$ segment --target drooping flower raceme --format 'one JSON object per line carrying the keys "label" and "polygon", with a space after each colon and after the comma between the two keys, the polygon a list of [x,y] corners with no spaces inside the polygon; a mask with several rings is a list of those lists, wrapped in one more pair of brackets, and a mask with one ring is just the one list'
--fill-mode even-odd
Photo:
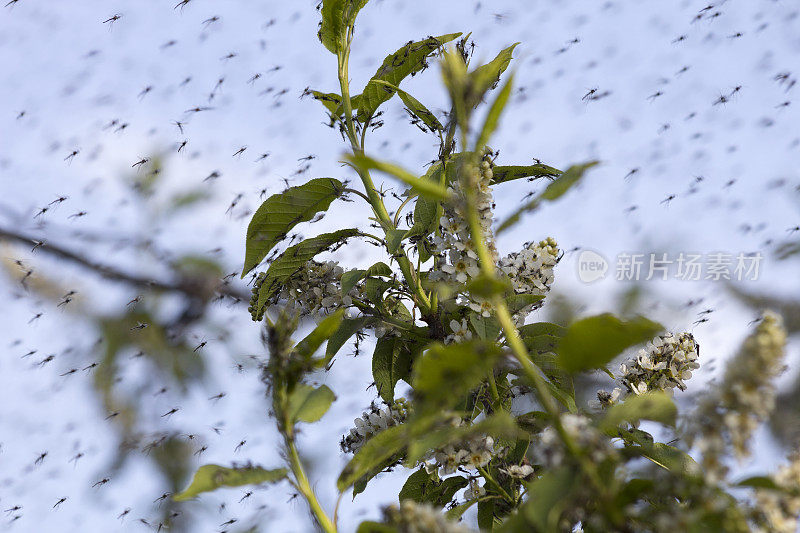
{"label": "drooping flower raceme", "polygon": [[675,388],[686,390],[685,380],[691,378],[693,370],[699,369],[699,346],[691,333],[684,332],[679,334],[668,333],[656,337],[634,356],[620,365],[619,387],[615,387],[612,391],[601,390],[597,392],[597,399],[589,401],[589,406],[597,410],[602,410],[624,399],[629,394],[642,394],[657,390],[672,392]]}
{"label": "drooping flower raceme", "polygon": [[[434,238],[434,252],[438,258],[439,270],[431,272],[431,279],[463,284],[480,273],[478,255],[471,236],[466,209],[467,205],[463,182],[457,179],[448,187],[453,201],[444,206],[444,213],[440,220],[439,232]],[[493,219],[493,200],[490,184],[493,176],[492,172],[491,153],[487,152],[479,165],[465,165],[463,171],[469,173],[467,181],[475,187],[473,191],[478,212],[478,217],[485,244],[493,261],[496,261],[497,253],[492,227]]]}
{"label": "drooping flower raceme", "polygon": [[[528,294],[544,296],[550,289],[554,278],[553,269],[560,259],[558,245],[554,238],[548,238],[537,243],[526,243],[522,251],[509,254],[498,261],[498,269],[508,277],[516,293],[521,294]],[[518,311],[513,317],[517,326],[524,324],[526,317],[538,304],[532,304]]]}
{"label": "drooping flower raceme", "polygon": [[[275,304],[281,301],[285,301],[285,309],[289,314],[296,313],[303,317],[329,313],[339,308],[351,306],[353,302],[352,297],[361,297],[361,286],[355,286],[346,294],[342,294],[341,285],[341,277],[344,271],[335,261],[321,262],[311,260],[303,267],[282,284],[281,288],[270,299],[268,304]],[[257,307],[258,294],[265,277],[262,272],[256,279],[251,300],[251,311]],[[263,305],[262,312],[267,307]]]}
{"label": "drooping flower raceme", "polygon": [[405,401],[401,399],[397,399],[392,405],[382,408],[373,405],[370,410],[364,412],[361,417],[354,420],[354,426],[347,435],[342,438],[340,445],[344,452],[355,453],[371,438],[378,433],[388,428],[402,423],[407,419],[408,413],[408,409]]}
{"label": "drooping flower raceme", "polygon": [[755,531],[759,533],[795,533],[798,529],[798,517],[800,517],[800,452],[795,451],[790,458],[790,462],[780,467],[772,478],[779,491],[771,488],[760,488],[755,491],[755,518],[756,526]]}
{"label": "drooping flower raceme", "polygon": [[728,441],[739,458],[748,456],[750,438],[760,423],[764,422],[773,410],[776,391],[774,380],[784,371],[784,348],[787,335],[779,315],[768,311],[763,316],[754,333],[745,340],[737,355],[727,364],[724,378],[718,387],[707,395],[699,406],[687,435],[689,442],[696,444],[703,456],[703,465],[708,476],[713,480],[721,479],[729,469],[722,463]]}
{"label": "drooping flower raceme", "polygon": [[474,533],[471,529],[460,523],[448,521],[445,516],[430,505],[417,503],[409,499],[401,501],[400,506],[392,505],[384,508],[383,513],[384,522],[394,527],[398,533]]}
{"label": "drooping flower raceme", "polygon": [[629,393],[640,394],[655,390],[667,391],[676,387],[681,390],[686,390],[685,380],[691,378],[692,372],[701,366],[697,361],[699,357],[698,346],[692,334],[688,333],[675,334],[669,333],[665,335],[658,336],[648,343],[644,349],[640,350],[636,357],[628,360],[620,366],[621,382]]}

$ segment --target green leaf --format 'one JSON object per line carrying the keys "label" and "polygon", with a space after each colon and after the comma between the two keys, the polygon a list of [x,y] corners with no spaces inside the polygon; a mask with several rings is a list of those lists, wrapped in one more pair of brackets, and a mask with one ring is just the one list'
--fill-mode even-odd
{"label": "green leaf", "polygon": [[400,338],[388,336],[378,339],[372,361],[372,368],[373,376],[379,395],[387,402],[392,402],[394,398],[394,390],[397,382],[402,379],[407,379],[411,372],[411,354]]}
{"label": "green leaf", "polygon": [[392,254],[396,254],[400,248],[403,239],[406,234],[406,230],[398,229],[388,229],[386,232],[386,240],[387,250]]}
{"label": "green leaf", "polygon": [[342,100],[341,96],[336,93],[323,93],[319,91],[313,90],[310,93],[314,99],[320,101],[327,110],[332,114],[338,116],[338,112],[341,106]]}
{"label": "green leaf", "polygon": [[508,102],[510,96],[513,83],[513,74],[512,74],[496,97],[489,110],[486,117],[477,139],[475,146],[476,151],[481,150],[485,147],[498,125],[501,114]]}
{"label": "green leaf", "polygon": [[568,467],[562,467],[556,470],[547,471],[539,478],[528,485],[529,497],[519,511],[528,523],[534,524],[538,531],[558,531],[558,525],[561,515],[569,506],[569,495],[578,486],[580,478]]}
{"label": "green leaf", "polygon": [[342,321],[344,313],[344,309],[340,309],[323,319],[312,332],[298,343],[294,350],[303,357],[310,358],[317,350],[339,327]]}
{"label": "green leaf", "polygon": [[455,521],[459,520],[464,513],[471,507],[479,501],[473,499],[449,509],[445,513],[448,520]]}
{"label": "green leaf", "polygon": [[398,533],[398,531],[395,527],[385,524],[377,522],[371,521],[365,521],[360,524],[356,532],[357,533]]}
{"label": "green leaf", "polygon": [[291,423],[302,422],[312,423],[317,421],[323,417],[336,397],[334,393],[327,386],[323,385],[317,388],[304,384],[298,384],[290,395],[289,399],[288,412]]}
{"label": "green leaf", "polygon": [[257,310],[260,310],[288,279],[301,269],[305,267],[306,263],[320,253],[337,244],[360,233],[355,229],[344,229],[335,232],[323,234],[303,241],[286,249],[282,254],[271,263],[258,293]]}
{"label": "green leaf", "polygon": [[492,342],[496,340],[502,328],[494,317],[483,317],[476,313],[469,313],[469,319],[470,323],[477,336],[482,340]]}
{"label": "green leaf", "polygon": [[368,0],[323,0],[321,11],[322,19],[318,33],[318,37],[322,43],[331,53],[338,54],[342,48],[347,28],[353,26],[358,13],[366,4]]}
{"label": "green leaf", "polygon": [[777,484],[773,478],[768,476],[752,476],[735,483],[735,486],[752,488],[755,489],[764,489],[782,491],[786,489]]}
{"label": "green leaf", "polygon": [[690,455],[676,448],[662,443],[653,442],[651,436],[645,432],[637,430],[629,431],[623,428],[618,428],[618,434],[628,443],[633,443],[637,446],[628,444],[624,450],[636,452],[661,467],[672,472],[689,477],[702,476],[702,469]]}
{"label": "green leaf", "polygon": [[513,314],[519,312],[526,307],[539,302],[544,299],[544,295],[527,294],[524,293],[520,294],[511,294],[506,297],[506,302],[510,313]]}
{"label": "green leaf", "polygon": [[[505,277],[488,276],[482,272],[476,277],[470,279],[466,286],[468,292],[472,295],[487,299],[491,299],[493,297],[507,292],[513,289],[510,280]],[[510,311],[512,314],[516,311]]]}
{"label": "green leaf", "polygon": [[427,502],[438,507],[443,507],[448,504],[459,490],[466,487],[469,483],[467,479],[460,476],[453,476],[443,480],[437,487],[435,495],[426,499]]}
{"label": "green leaf", "polygon": [[547,335],[559,337],[563,337],[567,330],[567,328],[556,324],[545,322],[538,322],[540,323],[535,323],[524,325],[519,328],[520,337],[532,337],[542,335]]}
{"label": "green leaf", "polygon": [[437,117],[421,103],[405,91],[383,80],[374,80],[380,84],[388,87],[396,92],[410,113],[419,118],[431,131],[442,131],[443,127]]}
{"label": "green leaf", "polygon": [[677,409],[670,395],[662,391],[658,391],[640,395],[629,396],[623,403],[619,403],[609,408],[600,424],[600,430],[615,434],[618,426],[624,422],[635,423],[641,420],[650,420],[673,426],[677,416]]}
{"label": "green leaf", "polygon": [[[407,233],[406,237],[418,236],[419,235],[426,236],[434,232],[438,228],[442,210],[440,203],[437,201],[421,195],[416,201],[414,212],[414,223]],[[444,173],[444,168],[441,162],[436,162],[422,178],[437,184],[443,185]]]}
{"label": "green leaf", "polygon": [[570,325],[559,346],[559,364],[566,370],[573,373],[584,370],[603,367],[627,348],[644,342],[653,338],[664,327],[641,316],[628,321],[622,320],[610,314],[602,314],[577,321]]}
{"label": "green leaf", "polygon": [[364,327],[367,321],[365,317],[359,317],[357,318],[344,318],[336,331],[329,337],[326,349],[326,357],[329,361],[355,333]]}
{"label": "green leaf", "polygon": [[202,493],[216,490],[221,487],[237,487],[237,486],[276,482],[286,478],[288,471],[284,468],[280,468],[268,470],[257,466],[229,468],[213,464],[209,464],[200,467],[195,474],[193,479],[188,488],[172,497],[174,501],[185,501],[193,498]]}
{"label": "green leaf", "polygon": [[550,335],[536,335],[538,336],[524,337],[523,340],[528,350],[538,355],[548,353],[557,353],[557,350],[561,337]]}
{"label": "green leaf", "polygon": [[317,178],[299,186],[289,188],[282,192],[271,196],[259,207],[253,216],[247,229],[245,261],[241,276],[243,278],[264,259],[271,249],[298,223],[311,220],[318,212],[327,210],[333,200],[341,196],[345,190],[341,181],[331,178]]}
{"label": "green leaf", "polygon": [[390,277],[394,274],[392,270],[386,263],[378,261],[374,264],[366,270],[365,276],[370,277],[374,277],[378,276],[385,277]]}
{"label": "green leaf", "polygon": [[439,200],[444,200],[448,198],[448,193],[445,187],[427,180],[415,176],[408,171],[394,164],[380,161],[374,159],[365,155],[355,154],[351,154],[345,157],[349,161],[355,166],[365,170],[370,170],[374,169],[391,175],[408,185],[416,192],[424,196]]}
{"label": "green leaf", "polygon": [[468,480],[460,476],[454,476],[440,481],[436,473],[428,474],[424,468],[420,468],[409,477],[400,492],[399,499],[401,501],[408,499],[412,500],[418,503],[428,503],[436,507],[441,508],[450,503],[456,492],[468,485]]}
{"label": "green leaf", "polygon": [[500,348],[492,343],[474,340],[470,342],[450,345],[434,344],[415,362],[412,381],[415,393],[419,398],[418,409],[426,409],[441,410],[456,404],[465,395],[482,381],[493,368],[494,364],[500,353]]}
{"label": "green leaf", "polygon": [[478,513],[477,520],[479,528],[483,531],[492,531],[494,526],[495,519],[494,518],[494,512],[495,504],[494,500],[483,500],[478,502]]}
{"label": "green leaf", "polygon": [[515,43],[510,46],[502,50],[492,61],[473,70],[469,75],[477,101],[472,102],[473,106],[477,105],[483,97],[484,93],[496,85],[499,81],[502,74],[508,67],[512,58],[514,48],[520,43]]}
{"label": "green leaf", "polygon": [[340,492],[345,490],[361,478],[401,453],[406,444],[406,428],[402,425],[390,427],[380,432],[368,440],[358,451],[343,469],[337,481],[337,487]]}
{"label": "green leaf", "polygon": [[386,57],[381,65],[361,93],[358,108],[358,119],[363,122],[372,117],[382,103],[389,100],[396,92],[391,86],[398,87],[403,79],[425,68],[427,58],[444,44],[458,38],[462,33],[454,33],[435,37],[430,37],[420,41],[407,43],[393,54]]}
{"label": "green leaf", "polygon": [[523,214],[534,211],[540,206],[543,201],[552,201],[557,199],[564,195],[572,186],[579,182],[584,173],[590,168],[598,164],[597,160],[586,163],[572,166],[565,172],[552,182],[548,186],[542,193],[519,208],[501,223],[496,233],[499,234],[505,231],[520,220]]}
{"label": "green leaf", "polygon": [[[490,416],[470,425],[454,427],[446,420],[444,424],[421,423],[409,442],[406,463],[412,465],[434,449],[440,449],[450,444],[461,442],[476,436],[490,435],[496,438],[514,439],[523,435],[514,418],[507,411],[499,410]],[[437,412],[430,416],[440,416],[442,412]],[[416,426],[415,421],[412,421],[412,427]]]}
{"label": "green leaf", "polygon": [[356,269],[344,272],[341,277],[341,284],[342,294],[348,294],[353,287],[366,276],[366,270]]}
{"label": "green leaf", "polygon": [[413,473],[408,477],[399,494],[399,501],[409,499],[419,503],[424,501],[426,493],[436,483],[435,474],[429,474],[423,467]]}
{"label": "green leaf", "polygon": [[503,183],[523,178],[534,177],[538,178],[549,177],[556,178],[564,172],[552,167],[542,164],[536,164],[525,166],[503,166],[497,165],[492,168],[492,184],[496,184]]}

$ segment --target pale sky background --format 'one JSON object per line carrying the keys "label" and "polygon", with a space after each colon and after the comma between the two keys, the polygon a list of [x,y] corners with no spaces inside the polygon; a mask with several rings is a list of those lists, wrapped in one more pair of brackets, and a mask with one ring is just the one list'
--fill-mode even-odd
{"label": "pale sky background", "polygon": [[[513,65],[517,89],[492,146],[500,151],[499,164],[528,164],[534,157],[559,168],[597,158],[601,163],[575,192],[530,216],[499,240],[501,254],[517,250],[526,241],[554,236],[565,250],[588,247],[611,259],[620,253],[763,253],[760,280],[741,283],[742,288],[800,298],[797,261],[776,261],[771,252],[800,222],[800,105],[788,83],[800,76],[800,6],[792,0],[721,1],[694,20],[709,1],[507,1],[484,2],[372,0],[359,18],[351,65],[352,93],[357,93],[385,57],[407,41],[456,31],[473,32],[476,61],[488,61],[501,49],[519,40]],[[264,188],[270,193],[313,176],[355,177],[337,163],[345,147],[316,101],[299,98],[304,88],[337,91],[336,60],[317,40],[315,2],[194,0],[174,10],[177,0],[95,1],[22,0],[0,10],[0,226],[44,237],[131,272],[158,276],[164,269],[152,257],[109,242],[120,237],[151,238],[171,254],[200,253],[221,262],[228,273],[242,268],[245,228]],[[85,374],[59,375],[97,357],[88,350],[98,334],[80,314],[99,315],[119,309],[136,294],[22,247],[3,247],[2,259],[21,259],[79,294],[71,314],[5,276],[0,281],[4,301],[0,340],[0,504],[3,510],[22,505],[18,521],[11,511],[0,516],[12,531],[129,531],[146,529],[137,519],[157,516],[156,498],[166,489],[146,458],[132,460],[102,488],[91,488],[110,471],[117,442]],[[255,369],[240,374],[234,365],[261,351],[259,331],[242,306],[220,305],[213,318],[234,331],[230,343],[215,342],[215,331],[194,331],[210,371],[201,386],[153,396],[163,385],[136,360],[124,369],[123,387],[146,396],[150,432],[176,431],[201,435],[208,448],[195,465],[249,460],[268,467],[280,464],[276,435]],[[701,344],[703,358],[723,360],[735,351],[755,313],[733,302],[721,282],[645,282],[650,316],[674,330],[691,329]],[[372,399],[369,357],[343,356],[323,379],[340,396],[322,422],[305,430],[300,443],[325,506],[332,510],[336,497],[334,479],[346,460],[336,443]],[[233,530],[259,525],[262,531],[309,532],[305,508],[284,483],[238,503],[246,489],[220,491],[185,505],[199,531],[217,531],[226,520],[238,518]],[[385,126],[368,138],[367,152],[420,172],[436,152],[436,139],[409,125],[395,99],[386,106]],[[205,190],[209,199],[164,220],[138,202],[128,184],[136,160],[163,151],[166,165],[154,201],[163,208],[176,193]],[[632,285],[612,278],[586,285],[577,279],[576,253],[568,253],[556,271],[555,290],[583,303],[585,314],[615,309],[615,296]],[[392,502],[408,472],[379,477],[354,503],[346,495],[340,511],[342,531],[352,531],[364,517],[377,517],[379,505]],[[402,85],[435,111],[447,106],[436,67]],[[302,229],[306,235],[362,223],[366,211],[339,202],[322,223]],[[524,182],[497,186],[498,219],[513,210],[535,184]],[[760,433],[757,458],[742,469],[758,471],[776,464],[782,455],[766,432]],[[347,267],[368,265],[380,258],[373,247],[355,243],[335,256]],[[689,388],[696,392],[721,369],[703,368]],[[305,176],[292,176],[309,153],[316,156]],[[70,198],[38,218],[36,212],[61,195]],[[75,236],[77,230],[106,237],[93,244]],[[715,308],[708,323],[693,325],[704,308]],[[588,102],[581,99],[592,88],[609,96]],[[215,109],[190,117],[185,110],[208,105]],[[56,360],[40,369],[34,363],[52,352]],[[121,133],[105,127],[113,120],[129,125]],[[222,390],[228,395],[216,404],[206,399]],[[182,409],[167,420],[159,416],[176,405]],[[68,461],[80,450],[86,455],[75,465]],[[238,194],[244,195],[229,214],[225,211]],[[220,436],[208,428],[225,421]],[[186,121],[183,136],[172,121]],[[128,506],[132,512],[122,521],[116,517]],[[49,452],[40,466],[33,463],[43,451]],[[224,76],[211,104],[207,97]],[[214,170],[222,176],[204,181]]]}

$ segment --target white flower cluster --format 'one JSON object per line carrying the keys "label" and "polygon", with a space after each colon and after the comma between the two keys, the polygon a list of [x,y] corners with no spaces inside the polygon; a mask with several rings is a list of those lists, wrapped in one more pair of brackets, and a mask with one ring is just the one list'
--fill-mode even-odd
{"label": "white flower cluster", "polygon": [[[509,278],[516,293],[521,294],[545,295],[549,291],[554,279],[553,269],[560,259],[558,246],[556,240],[550,237],[537,243],[526,243],[523,249],[519,252],[515,252],[507,255],[498,262],[498,268]],[[513,316],[518,326],[523,324],[527,316],[537,304],[532,304],[521,310]]]}
{"label": "white flower cluster", "polygon": [[[572,414],[566,414],[561,417],[563,428],[583,453],[587,454],[594,463],[600,463],[615,456],[616,452],[609,440],[592,425],[590,419],[582,415]],[[533,458],[536,463],[546,468],[556,468],[564,464],[566,457],[566,451],[560,435],[554,427],[550,426],[542,431],[538,437],[538,441],[533,450]]]}
{"label": "white flower cluster", "polygon": [[393,526],[398,533],[472,533],[473,531],[462,524],[448,521],[445,516],[430,505],[417,503],[412,500],[406,499],[401,502],[399,506],[393,505],[383,508],[384,522]]}
{"label": "white flower cluster", "polygon": [[426,468],[429,472],[439,467],[441,476],[449,475],[456,471],[459,467],[463,467],[469,470],[476,470],[480,467],[487,465],[495,454],[494,443],[492,437],[488,436],[474,438],[459,444],[449,445],[435,452],[433,458],[434,464],[426,464]]}
{"label": "white flower cluster", "polygon": [[670,390],[676,387],[682,390],[686,389],[685,380],[691,378],[692,372],[701,366],[697,361],[699,357],[698,346],[692,334],[688,333],[675,334],[670,333],[656,337],[640,350],[636,357],[628,360],[620,366],[621,382],[630,393],[639,394],[654,390]]}
{"label": "white flower cluster", "polygon": [[597,400],[593,400],[588,403],[593,409],[602,410],[622,400],[629,394],[643,394],[653,390],[671,391],[676,387],[682,390],[686,389],[685,380],[691,378],[693,370],[699,368],[699,347],[692,334],[688,333],[675,334],[670,333],[656,337],[640,350],[636,357],[629,359],[620,365],[620,383],[622,387],[616,387],[611,391],[601,390],[597,392]]}
{"label": "white flower cluster", "polygon": [[[439,258],[439,271],[431,271],[431,279],[461,283],[465,283],[480,273],[478,258],[471,236],[466,214],[466,205],[463,181],[459,180],[450,185],[449,190],[454,201],[444,207],[444,213],[440,220],[440,230],[434,238],[434,252]],[[484,241],[493,260],[496,260],[497,254],[492,228],[493,218],[493,200],[490,184],[493,176],[490,152],[486,152],[479,165],[465,168],[470,186],[474,187],[476,206],[479,213],[479,222],[483,232]]]}
{"label": "white flower cluster", "polygon": [[371,438],[378,433],[388,428],[402,423],[407,419],[408,413],[408,409],[404,400],[398,399],[390,406],[385,407],[381,409],[374,405],[360,417],[354,420],[354,426],[347,435],[343,437],[340,443],[341,448],[344,452],[355,453]]}
{"label": "white flower cluster", "polygon": [[726,433],[737,457],[746,457],[749,453],[749,440],[759,424],[767,419],[773,409],[776,392],[774,379],[784,371],[784,348],[787,335],[779,316],[771,312],[765,312],[755,332],[745,340],[739,352],[727,365],[724,377],[719,386],[706,397],[698,408],[697,414],[689,433],[689,441],[696,443],[703,456],[703,464],[713,481],[724,475],[728,471],[721,461],[726,448]]}
{"label": "white flower cluster", "polygon": [[[342,306],[346,307],[352,305],[352,299],[350,295],[343,295],[341,291],[341,277],[344,271],[335,261],[317,262],[312,260],[308,262],[306,266],[289,279],[280,290],[277,296],[278,300],[287,300],[287,312],[298,312],[302,315],[313,315],[319,313],[329,313]],[[350,292],[356,292],[355,288]]]}
{"label": "white flower cluster", "polygon": [[[341,285],[341,277],[344,271],[335,261],[321,262],[311,260],[302,268],[286,281],[270,300],[269,304],[275,304],[282,300],[286,302],[286,311],[291,314],[296,313],[302,316],[306,316],[329,313],[339,308],[352,306],[352,297],[361,297],[362,287],[357,286],[350,290],[348,294],[342,294]],[[253,289],[250,312],[253,313],[257,305],[260,288],[265,278],[265,274],[261,273],[256,279]],[[265,305],[261,310],[261,316],[254,316],[258,321],[262,318]]]}
{"label": "white flower cluster", "polygon": [[798,529],[798,517],[800,517],[800,452],[795,452],[790,458],[789,464],[781,466],[773,477],[773,481],[782,490],[762,489],[757,489],[755,493],[757,520],[758,526],[754,529],[759,533],[796,533]]}

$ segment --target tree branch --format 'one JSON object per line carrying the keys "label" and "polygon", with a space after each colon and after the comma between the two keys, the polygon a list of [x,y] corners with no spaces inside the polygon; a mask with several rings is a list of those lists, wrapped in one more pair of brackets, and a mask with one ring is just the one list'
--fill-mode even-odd
{"label": "tree branch", "polygon": [[139,288],[164,292],[177,292],[193,298],[202,297],[206,299],[215,292],[242,302],[248,302],[250,294],[231,286],[224,282],[220,282],[210,293],[207,285],[188,278],[181,279],[175,282],[162,281],[124,272],[114,267],[91,260],[75,252],[58,245],[49,243],[43,239],[37,239],[0,227],[0,238],[22,244],[35,245],[35,249],[82,266],[110,280],[128,284]]}

